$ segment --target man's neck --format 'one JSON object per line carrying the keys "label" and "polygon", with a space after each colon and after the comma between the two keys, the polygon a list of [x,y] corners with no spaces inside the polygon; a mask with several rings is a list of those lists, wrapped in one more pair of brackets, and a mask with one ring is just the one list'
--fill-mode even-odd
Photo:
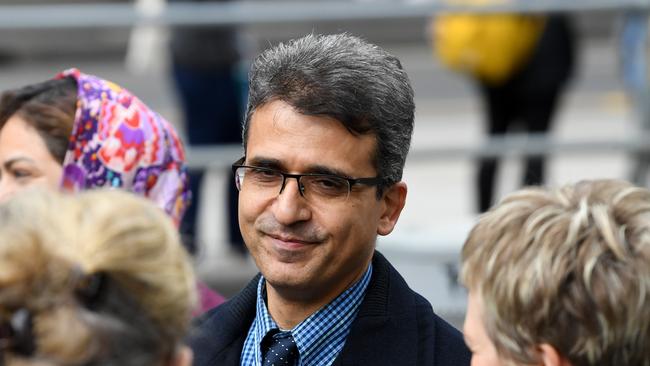
{"label": "man's neck", "polygon": [[[265,284],[267,296],[267,309],[272,318],[281,329],[288,330],[293,328],[321,308],[329,303],[359,280],[367,270],[369,266],[365,266],[362,271],[355,275],[351,280],[345,281],[341,281],[339,286],[335,286],[329,291],[322,291],[318,292],[303,290],[296,294],[296,291],[292,289],[281,289],[275,287],[267,281]],[[312,292],[310,297],[309,292]]]}
{"label": "man's neck", "polygon": [[303,302],[289,301],[279,295],[267,284],[267,305],[269,313],[280,329],[287,330],[291,329],[315,312],[322,306],[320,303],[315,303],[307,304]]}

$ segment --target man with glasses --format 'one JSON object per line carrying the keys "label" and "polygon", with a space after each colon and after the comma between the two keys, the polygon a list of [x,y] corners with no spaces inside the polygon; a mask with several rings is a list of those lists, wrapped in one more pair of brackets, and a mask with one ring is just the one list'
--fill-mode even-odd
{"label": "man with glasses", "polygon": [[401,177],[412,134],[414,114],[413,92],[409,80],[398,59],[379,48],[350,35],[342,34],[329,36],[310,35],[267,50],[257,57],[251,68],[248,108],[243,127],[245,156],[233,164],[235,184],[239,190],[239,221],[244,240],[261,273],[236,297],[207,314],[190,340],[195,353],[195,365],[301,365],[469,365],[469,355],[459,332],[434,314],[430,304],[411,289],[382,255],[375,251],[376,235],[387,235],[392,231],[404,206],[407,188]]}

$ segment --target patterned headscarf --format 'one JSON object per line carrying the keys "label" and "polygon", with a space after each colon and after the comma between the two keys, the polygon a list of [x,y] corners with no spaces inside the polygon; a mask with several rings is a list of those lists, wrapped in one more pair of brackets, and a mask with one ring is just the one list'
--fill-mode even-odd
{"label": "patterned headscarf", "polygon": [[112,187],[127,190],[150,199],[169,214],[177,225],[189,203],[191,197],[184,150],[179,138],[171,124],[149,108],[130,92],[111,82],[91,75],[85,74],[76,69],[69,69],[59,74],[57,78],[70,77],[76,79],[78,87],[77,105],[72,133],[63,163],[62,190],[70,192],[74,192],[101,187]]}

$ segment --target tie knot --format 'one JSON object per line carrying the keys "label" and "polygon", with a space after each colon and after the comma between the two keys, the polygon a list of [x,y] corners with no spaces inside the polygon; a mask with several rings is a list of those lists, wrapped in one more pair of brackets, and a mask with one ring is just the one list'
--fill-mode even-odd
{"label": "tie knot", "polygon": [[286,331],[284,332],[268,333],[264,338],[262,346],[263,352],[263,361],[262,366],[294,366],[298,357],[298,353],[297,346],[290,331]]}

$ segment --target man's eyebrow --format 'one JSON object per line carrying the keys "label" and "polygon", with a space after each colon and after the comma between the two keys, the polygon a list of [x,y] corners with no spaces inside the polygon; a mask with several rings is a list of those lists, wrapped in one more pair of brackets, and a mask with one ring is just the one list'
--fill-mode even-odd
{"label": "man's eyebrow", "polygon": [[[283,163],[278,159],[262,157],[253,157],[248,161],[247,165],[258,167],[274,169],[282,171],[286,170]],[[348,173],[338,169],[322,165],[315,164],[317,165],[311,165],[305,170],[298,173],[307,174],[320,174],[335,175],[343,177],[351,177]]]}
{"label": "man's eyebrow", "polygon": [[308,169],[304,173],[319,174],[335,175],[347,178],[351,176],[349,174],[338,169],[321,165],[312,165],[308,167]]}
{"label": "man's eyebrow", "polygon": [[254,157],[249,160],[248,159],[247,165],[258,167],[275,169],[282,170],[283,164],[279,161],[281,160],[271,158],[259,157]]}

